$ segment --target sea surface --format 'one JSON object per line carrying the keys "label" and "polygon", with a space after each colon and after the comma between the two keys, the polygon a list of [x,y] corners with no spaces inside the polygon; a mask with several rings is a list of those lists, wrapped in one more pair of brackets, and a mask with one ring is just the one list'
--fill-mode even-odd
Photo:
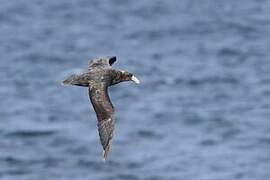
{"label": "sea surface", "polygon": [[[165,0],[142,1],[128,0],[11,0],[1,0],[0,7],[0,180],[168,180],[268,180],[270,175],[270,1],[264,0]],[[110,95],[116,111],[116,124],[112,148],[107,162],[102,161],[102,151],[96,126],[96,117],[88,98],[88,88],[65,86],[61,86],[61,81],[71,74],[87,70],[89,60],[96,57],[116,55],[118,59],[114,67],[134,73],[142,81],[139,86],[129,81],[110,88]]]}

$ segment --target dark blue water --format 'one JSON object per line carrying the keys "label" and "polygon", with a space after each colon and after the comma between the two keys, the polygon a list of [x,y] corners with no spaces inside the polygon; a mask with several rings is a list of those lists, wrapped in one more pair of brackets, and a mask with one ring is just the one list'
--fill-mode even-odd
{"label": "dark blue water", "polygon": [[[0,8],[0,180],[67,180],[71,179],[82,180],[135,180],[139,179],[154,180],[268,180],[270,175],[270,2],[265,0],[239,0],[213,1],[175,0],[137,1],[115,0],[59,0],[55,1],[33,0],[18,1],[2,0]],[[96,118],[88,99],[87,88],[61,86],[61,82],[67,75],[87,68],[89,59],[106,55],[117,55],[118,61],[114,67],[127,70],[137,75],[142,82],[139,87],[129,82],[110,88],[110,95],[116,109],[116,129],[109,161],[105,163],[102,160],[102,148],[100,144],[96,126]]]}

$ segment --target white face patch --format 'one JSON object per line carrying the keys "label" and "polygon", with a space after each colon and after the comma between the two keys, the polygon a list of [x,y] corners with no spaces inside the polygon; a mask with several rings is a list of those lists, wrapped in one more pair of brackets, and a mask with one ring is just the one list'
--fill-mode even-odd
{"label": "white face patch", "polygon": [[133,75],[131,79],[131,80],[137,84],[140,84],[140,82],[138,78]]}
{"label": "white face patch", "polygon": [[121,73],[125,73],[126,71],[121,70]]}

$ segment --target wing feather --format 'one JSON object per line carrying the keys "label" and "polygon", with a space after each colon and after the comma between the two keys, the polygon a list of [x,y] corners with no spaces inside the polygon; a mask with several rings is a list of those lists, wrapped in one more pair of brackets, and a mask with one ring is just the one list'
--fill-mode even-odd
{"label": "wing feather", "polygon": [[116,56],[112,56],[112,57],[101,58],[92,60],[90,61],[89,66],[90,68],[103,67],[107,67],[105,66],[109,67],[113,65],[116,61]]}
{"label": "wing feather", "polygon": [[109,97],[108,92],[108,86],[104,83],[90,83],[89,90],[89,96],[94,109],[95,110],[98,122],[97,124],[101,143],[103,147],[104,151],[104,152],[103,156],[106,161],[110,147],[110,143],[112,139],[113,135],[114,125],[114,109]]}

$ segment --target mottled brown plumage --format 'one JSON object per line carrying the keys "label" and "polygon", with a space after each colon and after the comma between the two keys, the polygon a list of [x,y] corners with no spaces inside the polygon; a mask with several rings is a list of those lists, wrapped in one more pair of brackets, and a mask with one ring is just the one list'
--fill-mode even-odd
{"label": "mottled brown plumage", "polygon": [[108,92],[108,87],[119,83],[125,81],[134,81],[135,83],[139,83],[139,80],[132,74],[128,72],[112,69],[111,65],[116,62],[116,57],[110,57],[106,58],[99,58],[91,61],[88,70],[84,73],[77,75],[72,75],[62,82],[66,85],[74,85],[81,86],[89,88],[89,97],[96,113],[97,118],[98,122],[97,124],[101,143],[104,150],[103,157],[105,161],[108,157],[108,153],[110,149],[112,137],[113,137],[114,123],[114,109],[109,97]]}

